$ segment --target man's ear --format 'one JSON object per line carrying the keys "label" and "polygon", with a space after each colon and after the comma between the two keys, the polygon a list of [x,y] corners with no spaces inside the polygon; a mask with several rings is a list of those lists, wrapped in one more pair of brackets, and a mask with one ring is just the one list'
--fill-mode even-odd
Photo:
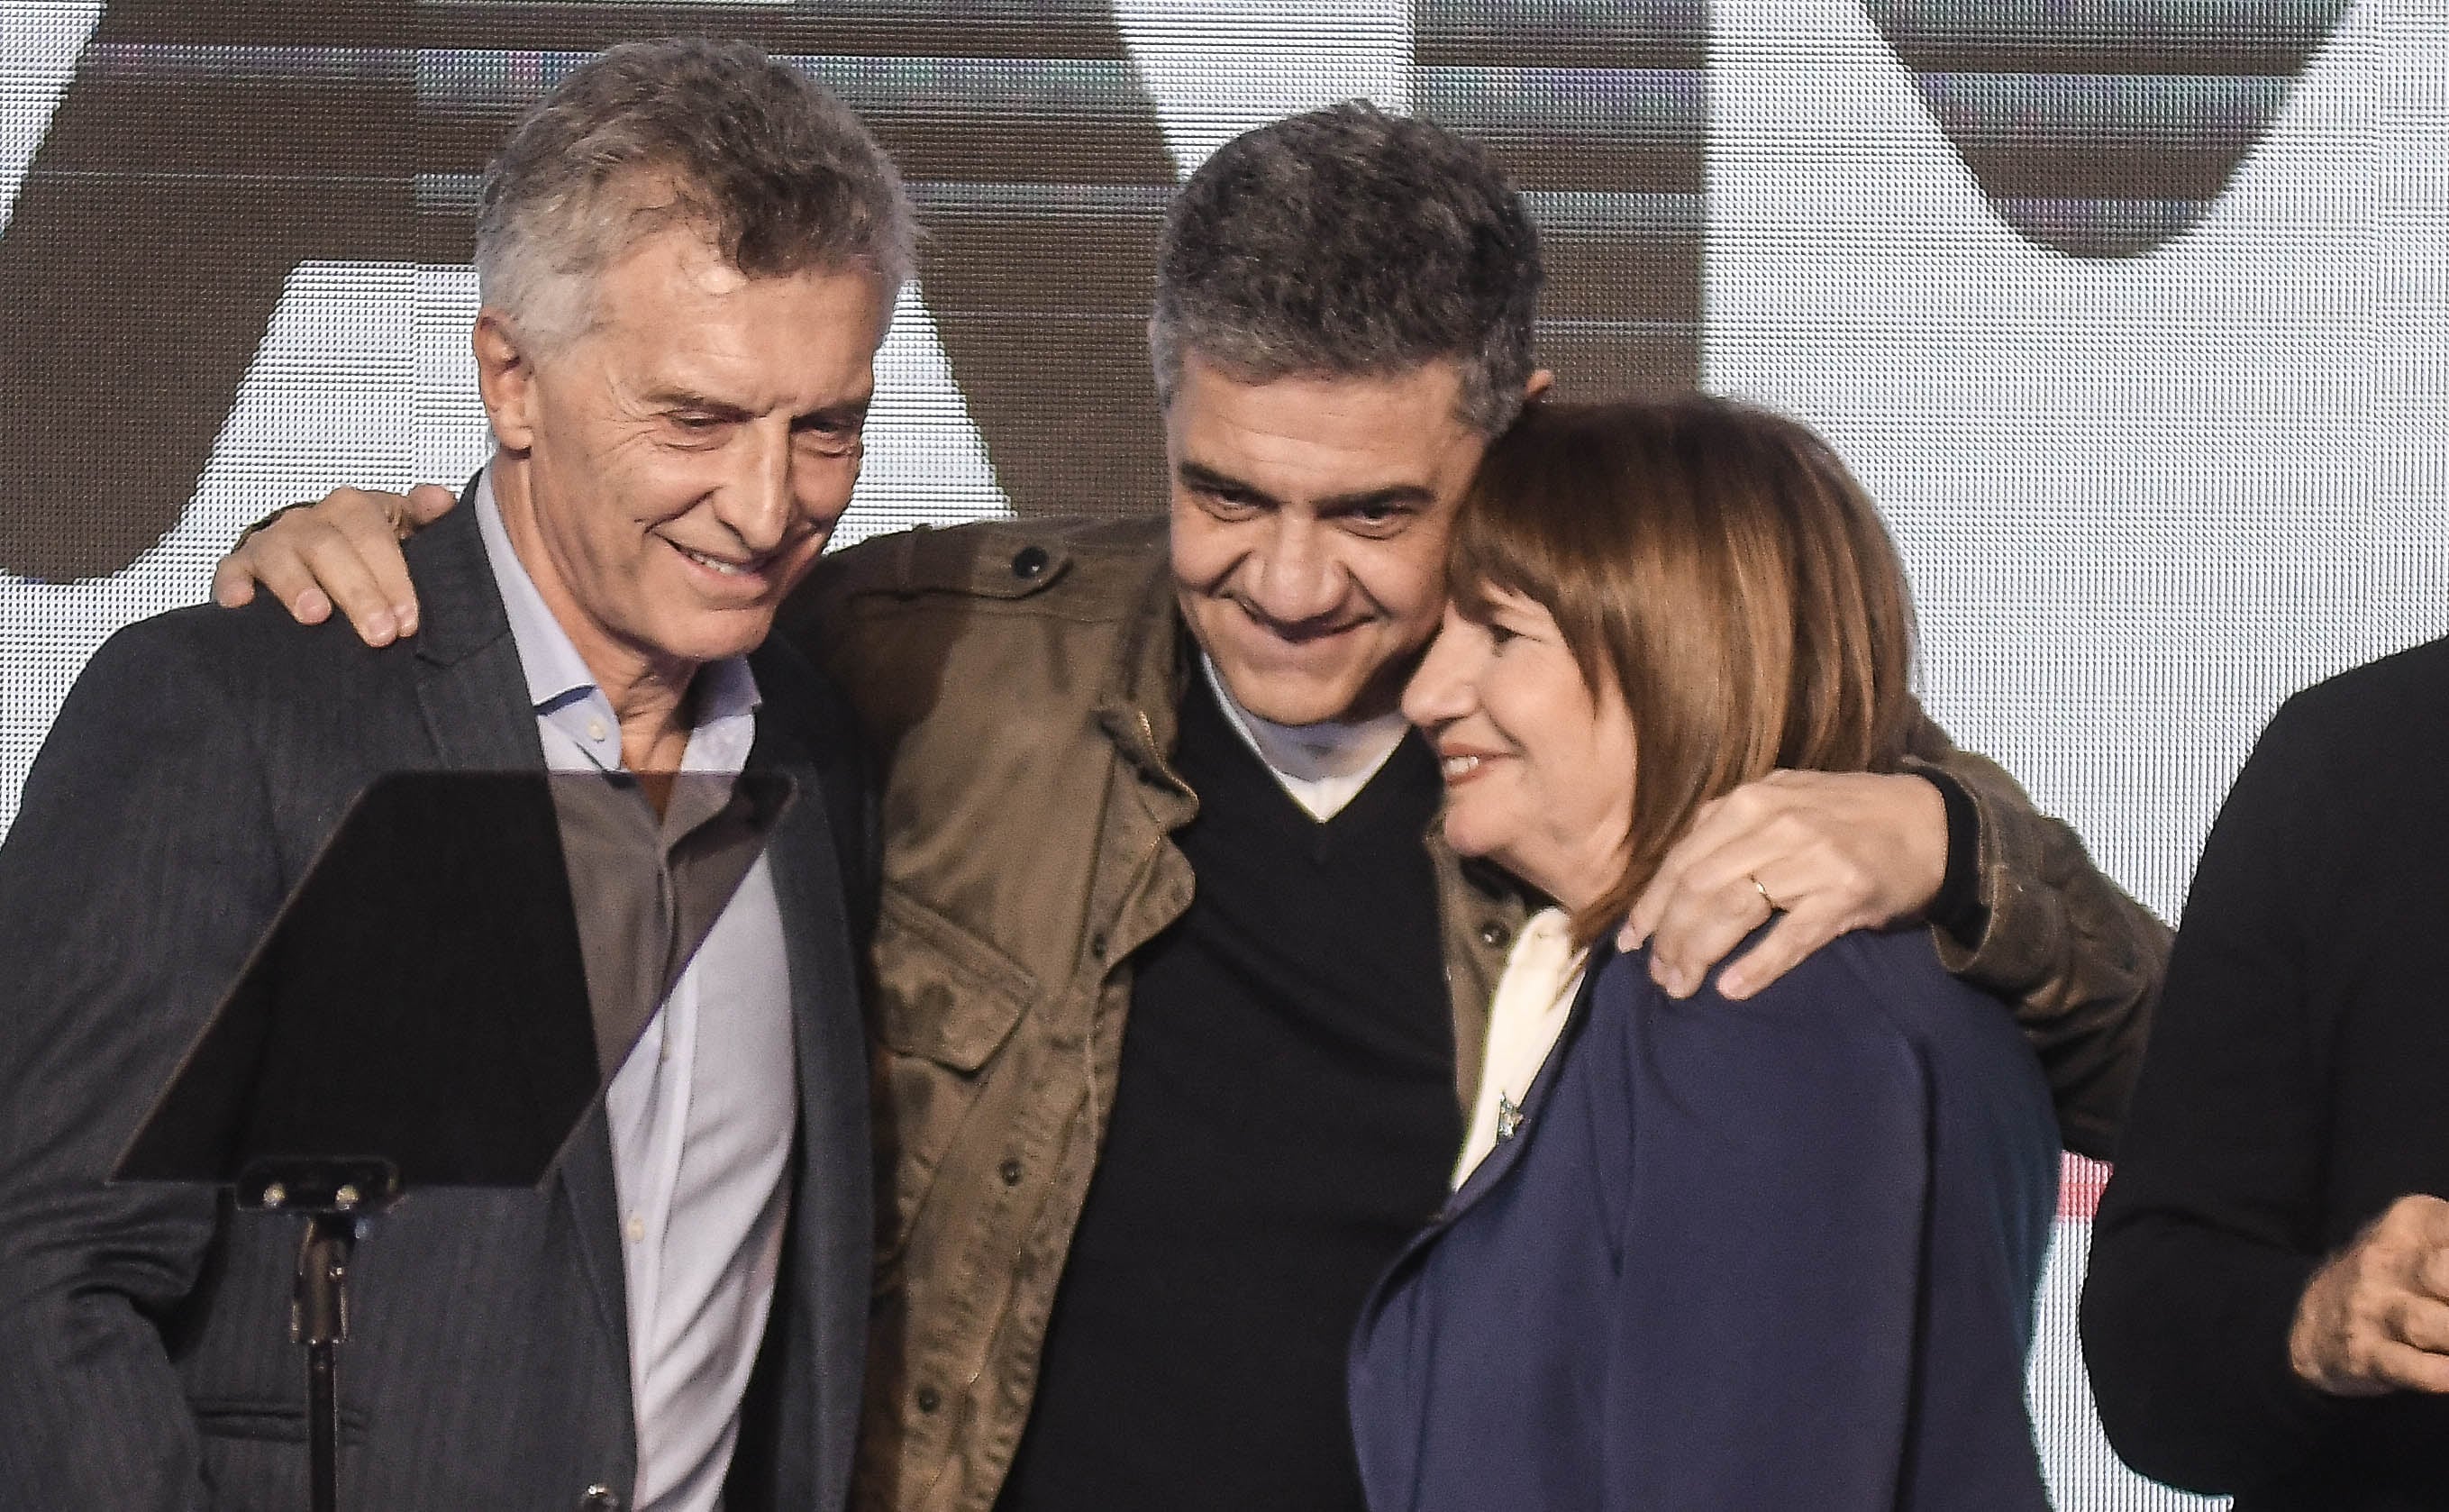
{"label": "man's ear", "polygon": [[472,337],[480,394],[497,441],[508,451],[521,454],[531,448],[535,424],[534,365],[507,316],[489,306],[480,311]]}
{"label": "man's ear", "polygon": [[1525,400],[1534,400],[1546,394],[1553,386],[1554,375],[1552,369],[1538,368],[1526,380],[1524,391]]}

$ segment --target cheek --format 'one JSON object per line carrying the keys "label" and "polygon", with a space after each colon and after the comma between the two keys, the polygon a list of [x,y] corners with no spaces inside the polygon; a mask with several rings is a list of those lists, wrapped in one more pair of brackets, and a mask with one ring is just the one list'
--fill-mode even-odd
{"label": "cheek", "polygon": [[1442,623],[1446,601],[1442,548],[1433,553],[1422,553],[1409,541],[1384,543],[1379,553],[1353,565],[1353,577],[1407,645],[1425,644]]}
{"label": "cheek", "polygon": [[1170,553],[1173,573],[1180,586],[1194,591],[1215,589],[1228,572],[1237,554],[1232,527],[1212,520],[1195,507],[1178,502],[1171,514]]}

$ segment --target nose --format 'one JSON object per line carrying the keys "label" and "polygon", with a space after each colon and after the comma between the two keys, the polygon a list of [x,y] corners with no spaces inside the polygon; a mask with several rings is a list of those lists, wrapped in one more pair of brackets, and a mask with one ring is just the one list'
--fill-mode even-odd
{"label": "nose", "polygon": [[1343,603],[1346,587],[1344,574],[1321,535],[1330,527],[1287,510],[1279,512],[1272,528],[1252,555],[1241,586],[1251,607],[1275,624],[1292,626],[1321,620],[1333,614]]}
{"label": "nose", "polygon": [[1412,724],[1432,730],[1465,717],[1476,708],[1473,670],[1475,661],[1471,645],[1472,627],[1459,624],[1451,610],[1406,687],[1401,703],[1402,712]]}
{"label": "nose", "polygon": [[747,550],[762,553],[775,550],[793,534],[799,514],[792,477],[793,446],[787,422],[777,417],[745,427],[729,449],[732,465],[717,494],[716,514]]}

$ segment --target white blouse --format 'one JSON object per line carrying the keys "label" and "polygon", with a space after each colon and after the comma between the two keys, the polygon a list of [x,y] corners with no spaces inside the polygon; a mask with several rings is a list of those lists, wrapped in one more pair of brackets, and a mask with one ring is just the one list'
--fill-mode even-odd
{"label": "white blouse", "polygon": [[1550,906],[1527,921],[1511,951],[1493,1000],[1480,1081],[1465,1143],[1451,1180],[1457,1189],[1499,1141],[1513,1136],[1523,1100],[1560,1033],[1582,979],[1588,953],[1572,945],[1569,918],[1562,909]]}

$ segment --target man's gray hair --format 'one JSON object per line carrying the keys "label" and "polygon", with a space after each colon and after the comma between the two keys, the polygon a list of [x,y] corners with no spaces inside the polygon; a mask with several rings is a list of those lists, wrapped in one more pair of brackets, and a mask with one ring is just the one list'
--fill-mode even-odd
{"label": "man's gray hair", "polygon": [[581,334],[591,319],[594,277],[646,237],[676,223],[702,229],[724,262],[750,278],[857,269],[874,275],[888,300],[910,275],[915,220],[896,168],[855,116],[820,85],[747,43],[680,38],[618,45],[585,64],[525,114],[483,176],[474,257],[483,301],[509,314],[531,339],[550,347]]}
{"label": "man's gray hair", "polygon": [[1501,432],[1519,411],[1533,368],[1533,323],[1543,276],[1536,233],[1518,192],[1484,147],[1437,126],[1353,102],[1273,122],[1226,143],[1188,179],[1169,213],[1160,251],[1150,342],[1159,397],[1169,406],[1187,352],[1244,383],[1292,377],[1378,377],[1450,359],[1461,368],[1463,419],[1485,436]]}

